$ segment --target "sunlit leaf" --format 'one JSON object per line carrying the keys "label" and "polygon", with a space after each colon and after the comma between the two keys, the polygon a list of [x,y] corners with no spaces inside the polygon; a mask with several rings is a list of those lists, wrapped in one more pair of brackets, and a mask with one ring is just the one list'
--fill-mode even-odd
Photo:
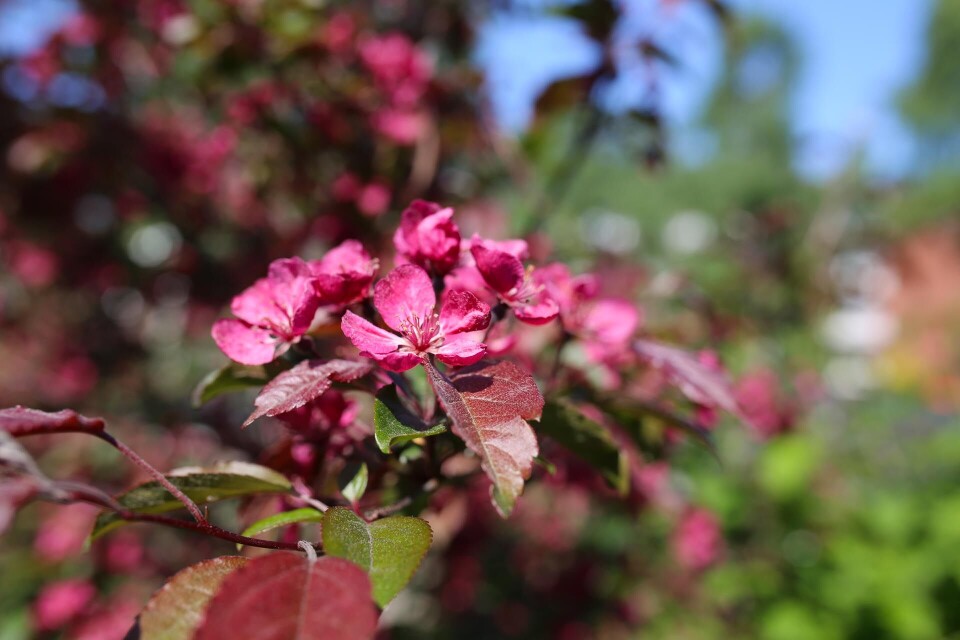
{"label": "sunlit leaf", "polygon": [[227,576],[247,562],[247,558],[232,556],[223,556],[198,563],[178,572],[159,590],[153,595],[139,617],[139,636],[141,640],[190,640],[203,618],[204,610]]}
{"label": "sunlit leaf", "polygon": [[406,443],[417,438],[434,436],[446,431],[446,427],[441,424],[429,428],[416,416],[406,409],[401,403],[396,391],[396,387],[391,385],[380,390],[377,394],[374,405],[375,440],[382,453],[389,453],[392,447]]}
{"label": "sunlit leaf", "polygon": [[373,587],[373,598],[382,608],[405,587],[419,566],[432,541],[432,531],[425,521],[417,517],[395,516],[381,519],[369,524],[349,509],[335,507],[328,510],[324,516],[322,532],[324,550],[326,554],[347,559],[361,567],[369,573]]}
{"label": "sunlit leaf", "polygon": [[500,514],[505,517],[510,513],[530,473],[533,459],[539,453],[536,437],[527,420],[539,419],[544,405],[544,400],[532,376],[518,365],[506,361],[496,362],[484,362],[457,370],[448,377],[425,361],[427,371],[441,404],[453,423],[452,432],[463,440],[468,447],[480,456],[484,470],[493,482],[491,491],[494,504]]}
{"label": "sunlit leaf", "polygon": [[299,553],[279,552],[252,559],[228,576],[210,602],[203,620],[195,636],[195,640],[281,640],[363,640],[375,636],[378,615],[371,594],[370,580],[364,571],[354,563],[335,557],[321,557],[312,562]]}

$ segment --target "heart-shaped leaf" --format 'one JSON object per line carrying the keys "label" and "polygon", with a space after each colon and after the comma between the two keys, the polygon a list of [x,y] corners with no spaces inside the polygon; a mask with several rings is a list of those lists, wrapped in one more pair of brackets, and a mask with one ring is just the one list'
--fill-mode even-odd
{"label": "heart-shaped leaf", "polygon": [[0,430],[5,431],[14,437],[47,433],[98,432],[104,430],[105,424],[103,418],[89,418],[81,415],[71,410],[62,410],[54,413],[41,411],[20,406],[0,410]]}
{"label": "heart-shaped leaf", "polygon": [[204,610],[227,576],[247,562],[247,558],[232,556],[223,556],[198,563],[178,572],[159,590],[155,593],[139,616],[138,626],[141,640],[190,640],[203,618]]}
{"label": "heart-shaped leaf", "polygon": [[626,494],[629,488],[628,460],[626,455],[603,425],[587,417],[576,405],[565,399],[556,399],[546,402],[539,426],[540,433],[549,436],[602,474],[607,481],[622,495]]}
{"label": "heart-shaped leaf", "polygon": [[437,435],[446,431],[446,427],[441,424],[429,428],[416,416],[402,405],[398,396],[395,385],[382,388],[377,394],[374,405],[375,440],[382,453],[389,454],[392,447],[406,443],[417,438],[426,437]]}
{"label": "heart-shaped leaf", "polygon": [[417,517],[395,516],[381,519],[368,524],[351,510],[336,506],[326,512],[323,520],[322,537],[324,550],[327,555],[348,559],[368,572],[373,585],[373,597],[381,609],[405,587],[419,566],[432,541],[432,531],[425,521]]}
{"label": "heart-shaped leaf", "polygon": [[256,409],[246,420],[242,426],[247,426],[260,417],[278,415],[299,408],[324,393],[335,382],[349,382],[357,379],[370,372],[373,366],[368,362],[341,360],[322,361],[318,360],[309,360],[300,363],[287,371],[281,373],[265,386],[255,401]]}
{"label": "heart-shaped leaf", "polygon": [[269,381],[269,377],[263,366],[250,366],[231,363],[221,368],[211,372],[204,377],[194,390],[192,396],[193,407],[198,407],[221,395],[263,385]]}
{"label": "heart-shaped leaf", "polygon": [[361,568],[342,558],[322,557],[312,562],[299,554],[278,552],[252,559],[228,576],[209,604],[204,619],[195,636],[195,640],[268,640],[363,640],[375,636],[378,615],[370,594],[370,580]]}
{"label": "heart-shaped leaf", "polygon": [[536,437],[527,420],[539,419],[544,405],[544,400],[532,376],[513,362],[483,362],[457,370],[448,378],[427,361],[423,361],[431,382],[444,409],[453,422],[453,433],[462,438],[468,447],[480,456],[483,468],[493,482],[492,491],[493,502],[499,513],[506,518],[523,489],[525,479],[529,477],[534,457],[539,454]]}
{"label": "heart-shaped leaf", "polygon": [[[168,476],[169,481],[197,504],[206,504],[229,498],[266,493],[285,493],[291,491],[291,484],[284,476],[270,469],[247,463],[232,463],[210,470],[201,468],[181,469]],[[169,512],[183,508],[183,504],[156,482],[152,481],[138,486],[117,497],[117,501],[126,509],[137,513],[154,514]],[[119,516],[111,512],[100,513],[95,523],[90,539],[95,539],[125,524]]]}

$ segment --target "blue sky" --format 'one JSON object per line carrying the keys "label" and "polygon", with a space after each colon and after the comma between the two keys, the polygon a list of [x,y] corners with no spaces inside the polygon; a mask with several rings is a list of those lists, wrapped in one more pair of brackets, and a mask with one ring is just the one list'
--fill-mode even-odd
{"label": "blue sky", "polygon": [[[812,178],[823,178],[839,170],[855,151],[865,150],[871,171],[882,177],[897,176],[908,171],[912,151],[909,137],[894,113],[895,94],[913,78],[923,63],[925,29],[932,6],[932,0],[735,0],[737,12],[761,14],[783,25],[796,41],[803,63],[792,100],[792,126],[802,145],[796,161],[798,169]],[[570,26],[555,18],[540,19],[530,16],[497,18],[483,31],[477,58],[490,69],[492,89],[501,120],[511,127],[520,127],[528,116],[530,99],[543,87],[548,77],[576,72],[598,55],[586,38],[570,32]],[[667,31],[654,32],[678,52],[684,67],[663,87],[661,97],[672,120],[681,126],[694,121],[719,71],[720,38],[716,27],[696,12],[678,15]],[[644,32],[643,17],[654,0],[627,0],[638,32]],[[629,102],[639,92],[636,81],[614,88],[613,101]]]}
{"label": "blue sky", "polygon": [[[898,90],[909,82],[924,60],[923,35],[932,5],[931,0],[733,0],[738,11],[761,14],[779,22],[794,36],[804,62],[792,101],[792,126],[802,144],[796,166],[806,175],[819,179],[837,170],[857,149],[865,149],[870,167],[880,176],[893,176],[906,172],[912,156],[909,137],[897,119],[892,106]],[[589,40],[577,33],[574,25],[561,19],[541,16],[534,8],[522,15],[496,16],[482,31],[476,59],[487,68],[498,117],[509,128],[517,129],[528,119],[531,101],[550,79],[587,69],[598,54]],[[715,26],[699,12],[685,9],[690,2],[677,4],[676,18],[652,32],[678,51],[684,66],[659,89],[671,119],[680,126],[693,122],[718,72],[720,39]],[[70,12],[71,0],[9,0],[0,3],[0,52],[26,51]],[[622,28],[624,34],[650,32],[649,15],[656,0],[626,0],[627,18]],[[637,82],[624,82],[611,88],[605,100],[616,108],[636,101],[646,89]],[[534,6],[541,0],[528,0]]]}

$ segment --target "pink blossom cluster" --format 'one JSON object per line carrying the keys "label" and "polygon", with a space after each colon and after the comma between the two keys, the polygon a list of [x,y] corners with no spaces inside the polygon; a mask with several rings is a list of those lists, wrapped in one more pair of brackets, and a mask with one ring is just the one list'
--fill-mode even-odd
{"label": "pink blossom cluster", "polygon": [[[341,325],[343,333],[363,355],[389,371],[402,372],[417,366],[424,358],[434,356],[446,365],[457,367],[474,364],[488,352],[485,341],[492,324],[511,314],[514,320],[536,327],[558,321],[565,335],[582,342],[587,356],[596,363],[611,362],[622,356],[641,319],[636,307],[626,300],[600,297],[598,278],[588,275],[573,276],[565,265],[557,263],[538,268],[523,263],[529,251],[524,240],[497,241],[476,236],[464,241],[454,218],[454,209],[417,199],[403,213],[393,240],[398,265],[372,286],[379,263],[357,241],[347,241],[327,253],[322,259],[308,262],[296,257],[273,261],[267,275],[235,298],[230,306],[236,318],[219,320],[213,327],[213,338],[230,359],[254,366],[272,361],[330,316],[342,312]],[[372,307],[359,304],[372,297]]]}

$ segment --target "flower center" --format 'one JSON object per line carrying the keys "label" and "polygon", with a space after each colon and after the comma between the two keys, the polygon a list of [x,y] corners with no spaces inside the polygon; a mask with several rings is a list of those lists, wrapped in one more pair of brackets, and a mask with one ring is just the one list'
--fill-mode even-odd
{"label": "flower center", "polygon": [[545,286],[541,284],[536,284],[532,276],[533,267],[529,265],[522,282],[519,286],[511,289],[506,293],[507,300],[511,302],[527,305],[534,304],[539,297]]}
{"label": "flower center", "polygon": [[438,314],[429,314],[421,318],[413,313],[407,320],[402,323],[400,328],[403,335],[411,344],[415,352],[425,352],[443,345],[444,337],[440,330]]}

